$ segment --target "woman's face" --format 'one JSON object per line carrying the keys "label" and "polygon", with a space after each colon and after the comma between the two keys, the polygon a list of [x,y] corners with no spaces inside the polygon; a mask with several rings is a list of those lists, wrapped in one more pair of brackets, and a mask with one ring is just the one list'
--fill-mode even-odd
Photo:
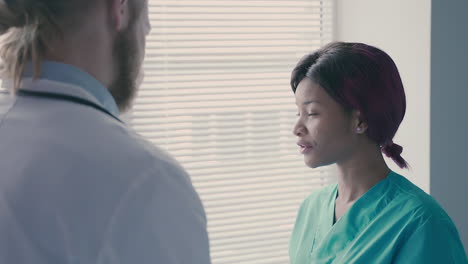
{"label": "woman's face", "polygon": [[298,120],[292,132],[298,137],[298,144],[300,151],[304,156],[304,161],[308,166],[313,168],[343,162],[351,156],[357,145],[356,132],[357,119],[355,113],[347,113],[341,105],[329,96],[323,88],[308,78],[304,78],[299,84],[295,93],[296,103],[298,110]]}

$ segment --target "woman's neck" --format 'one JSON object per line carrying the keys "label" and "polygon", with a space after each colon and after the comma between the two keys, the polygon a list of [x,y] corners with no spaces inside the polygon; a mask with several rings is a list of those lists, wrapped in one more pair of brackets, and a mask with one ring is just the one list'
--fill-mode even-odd
{"label": "woman's neck", "polygon": [[350,203],[356,200],[376,184],[387,177],[390,171],[384,160],[379,148],[368,148],[370,149],[360,151],[354,154],[352,158],[345,162],[339,163],[337,164],[339,173],[338,178],[338,195],[337,200],[343,203]]}

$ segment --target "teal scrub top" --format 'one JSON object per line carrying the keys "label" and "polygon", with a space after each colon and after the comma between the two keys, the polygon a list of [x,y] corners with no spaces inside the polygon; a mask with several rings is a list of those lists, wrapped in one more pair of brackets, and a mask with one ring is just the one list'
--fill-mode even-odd
{"label": "teal scrub top", "polygon": [[290,264],[316,264],[387,263],[436,264],[447,263],[468,264],[467,258],[456,228],[447,214],[434,199],[402,176],[392,171],[386,178],[375,185],[356,201],[340,219],[334,225],[334,217],[335,201],[338,189],[336,183],[311,194],[301,205],[291,237],[289,250]]}

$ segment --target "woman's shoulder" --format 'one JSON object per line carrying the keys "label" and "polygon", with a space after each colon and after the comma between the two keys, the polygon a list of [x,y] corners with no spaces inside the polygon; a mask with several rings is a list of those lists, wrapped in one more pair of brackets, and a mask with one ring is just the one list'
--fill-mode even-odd
{"label": "woman's shoulder", "polygon": [[399,174],[393,172],[389,180],[390,184],[391,184],[390,191],[393,198],[392,204],[399,208],[400,212],[406,212],[412,215],[414,219],[425,220],[430,219],[451,220],[445,211],[435,199],[406,178]]}

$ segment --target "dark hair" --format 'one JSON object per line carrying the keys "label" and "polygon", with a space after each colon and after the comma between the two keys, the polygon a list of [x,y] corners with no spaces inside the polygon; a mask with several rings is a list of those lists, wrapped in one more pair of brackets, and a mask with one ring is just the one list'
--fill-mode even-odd
{"label": "dark hair", "polygon": [[403,85],[397,68],[390,56],[383,51],[375,47],[360,43],[333,42],[314,52],[303,57],[294,68],[291,78],[291,87],[294,92],[301,81],[307,77],[318,84],[335,100],[344,107],[345,111],[359,110],[363,119],[368,125],[367,136],[381,146],[382,152],[395,161],[400,168],[407,168],[408,164],[401,156],[403,148],[396,144],[392,140],[405,114],[406,102]]}

